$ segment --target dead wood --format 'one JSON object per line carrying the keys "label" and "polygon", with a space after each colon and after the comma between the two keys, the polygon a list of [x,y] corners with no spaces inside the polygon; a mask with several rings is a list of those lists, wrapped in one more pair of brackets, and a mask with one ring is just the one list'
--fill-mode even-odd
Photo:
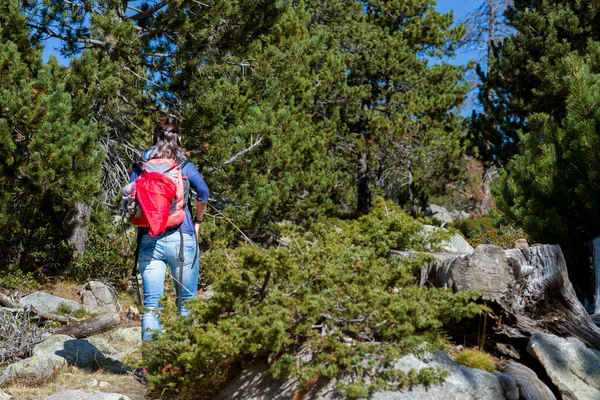
{"label": "dead wood", "polygon": [[427,285],[451,288],[456,291],[471,289],[479,290],[484,300],[494,311],[494,329],[496,334],[515,339],[524,339],[536,332],[545,332],[565,336],[576,336],[590,347],[600,349],[600,330],[577,298],[568,276],[566,263],[561,248],[556,245],[535,246],[527,249],[512,249],[504,251],[500,247],[491,245],[480,245],[472,255],[458,255],[452,258],[445,253],[435,262],[425,266],[422,271],[421,286]]}
{"label": "dead wood", "polygon": [[114,312],[112,313],[107,313],[87,320],[75,322],[55,330],[55,334],[62,334],[72,336],[76,338],[85,338],[110,329],[118,325],[121,321],[121,314]]}

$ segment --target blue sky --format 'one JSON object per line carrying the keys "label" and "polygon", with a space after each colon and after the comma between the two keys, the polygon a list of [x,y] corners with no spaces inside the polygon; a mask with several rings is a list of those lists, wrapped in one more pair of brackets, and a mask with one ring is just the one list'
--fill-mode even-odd
{"label": "blue sky", "polygon": [[[476,0],[438,0],[438,10],[444,13],[452,12],[453,10],[455,21],[458,21],[475,8],[476,4],[480,1]],[[61,65],[68,65],[69,61],[61,56],[56,49],[60,43],[55,39],[48,39],[45,44],[43,56],[44,61],[47,61],[51,54],[56,56]],[[466,64],[474,56],[472,54],[459,53],[455,60],[447,60],[454,64]]]}

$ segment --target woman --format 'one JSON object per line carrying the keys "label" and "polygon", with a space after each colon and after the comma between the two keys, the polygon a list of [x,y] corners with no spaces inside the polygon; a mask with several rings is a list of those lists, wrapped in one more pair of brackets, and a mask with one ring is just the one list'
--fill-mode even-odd
{"label": "woman", "polygon": [[[161,327],[158,313],[159,309],[159,301],[164,293],[164,283],[166,271],[168,265],[174,280],[178,300],[182,298],[181,315],[186,316],[189,312],[185,305],[187,300],[195,298],[198,284],[199,265],[198,258],[197,236],[207,202],[209,193],[208,188],[194,164],[187,161],[186,152],[182,146],[180,140],[179,129],[170,117],[163,117],[158,122],[155,128],[152,147],[146,150],[142,158],[143,162],[158,158],[175,160],[179,165],[183,165],[182,174],[188,179],[191,188],[196,194],[196,212],[193,220],[189,207],[185,207],[185,219],[181,226],[169,229],[164,233],[157,236],[151,236],[146,230],[141,239],[139,253],[139,266],[143,283],[143,293],[145,310],[142,315],[142,340],[151,340],[153,332],[160,331]],[[134,181],[142,172],[141,166],[136,164],[130,177],[130,182]],[[180,248],[183,242],[183,266],[182,280],[178,283],[180,275],[179,265]],[[146,382],[145,369],[137,369],[134,374],[139,381]]]}

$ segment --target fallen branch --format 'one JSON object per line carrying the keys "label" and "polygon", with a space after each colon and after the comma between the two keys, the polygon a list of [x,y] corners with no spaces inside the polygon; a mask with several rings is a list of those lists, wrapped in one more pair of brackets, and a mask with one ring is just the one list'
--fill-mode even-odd
{"label": "fallen branch", "polygon": [[78,338],[85,338],[112,328],[118,325],[121,321],[121,314],[114,312],[101,315],[88,320],[76,322],[56,330],[54,334],[60,334],[69,335]]}

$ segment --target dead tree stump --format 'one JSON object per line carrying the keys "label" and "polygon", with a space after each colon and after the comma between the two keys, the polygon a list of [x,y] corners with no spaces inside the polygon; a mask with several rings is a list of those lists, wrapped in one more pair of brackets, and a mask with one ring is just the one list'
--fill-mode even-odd
{"label": "dead tree stump", "polygon": [[496,334],[516,339],[524,339],[536,332],[545,332],[565,336],[575,336],[591,347],[600,350],[600,330],[577,298],[568,276],[566,263],[562,251],[558,245],[545,245],[522,249],[505,250],[493,245],[479,245],[473,254],[467,255],[433,254],[437,261],[423,267],[421,278],[421,286],[427,285],[450,288],[456,291],[475,289],[481,291],[483,300],[493,309],[494,329]]}

